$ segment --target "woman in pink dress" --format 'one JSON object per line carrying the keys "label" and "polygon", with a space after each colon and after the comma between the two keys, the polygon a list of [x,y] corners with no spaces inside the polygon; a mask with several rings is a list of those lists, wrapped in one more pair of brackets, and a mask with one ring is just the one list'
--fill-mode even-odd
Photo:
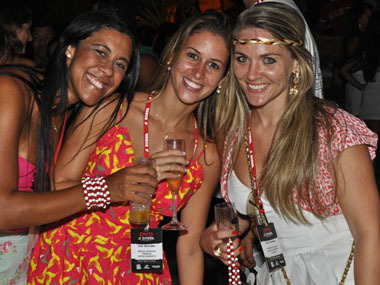
{"label": "woman in pink dress", "polygon": [[[55,54],[52,58],[42,86],[42,74],[30,68],[20,65],[4,65],[0,67],[1,102],[0,107],[0,161],[2,165],[0,188],[0,284],[25,284],[30,255],[35,240],[33,232],[28,227],[49,223],[87,209],[82,187],[74,187],[60,192],[50,191],[50,179],[54,177],[54,166],[60,147],[64,142],[64,133],[74,123],[78,122],[79,116],[75,117],[84,106],[95,106],[100,107],[104,99],[110,97],[123,101],[125,96],[132,95],[138,72],[138,55],[132,35],[124,23],[113,13],[98,12],[81,16],[71,23],[62,36]],[[129,176],[136,177],[132,168],[116,177],[110,177],[108,181],[112,201],[122,201],[128,198],[132,199],[136,196],[125,183]],[[154,168],[139,169],[151,174],[136,179],[151,184],[140,190],[153,193],[156,183]],[[112,95],[118,87],[120,96]],[[92,121],[92,114],[87,120]],[[105,121],[112,121],[111,117]],[[135,201],[142,201],[139,197]],[[115,107],[118,114],[119,108]]]}

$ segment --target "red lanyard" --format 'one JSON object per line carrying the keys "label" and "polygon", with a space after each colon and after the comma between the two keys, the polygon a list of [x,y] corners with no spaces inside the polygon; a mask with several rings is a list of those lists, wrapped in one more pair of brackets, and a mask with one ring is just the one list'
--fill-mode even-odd
{"label": "red lanyard", "polygon": [[[144,127],[144,157],[149,158],[149,115],[151,107],[151,99],[153,98],[154,94],[150,94],[148,97],[148,101],[146,104],[144,115],[143,123]],[[194,143],[193,154],[194,154],[197,148],[198,142],[198,138],[197,123],[194,115],[193,114],[194,130]]]}
{"label": "red lanyard", "polygon": [[255,163],[254,152],[253,138],[251,124],[252,126],[252,113],[251,113],[248,127],[247,132],[248,136],[249,154],[250,166],[252,174],[252,183],[255,191],[257,192],[252,194],[256,194],[256,198],[258,206],[258,209],[260,214],[264,214],[265,212],[263,207],[263,203],[260,197],[259,184],[257,180],[256,165]]}

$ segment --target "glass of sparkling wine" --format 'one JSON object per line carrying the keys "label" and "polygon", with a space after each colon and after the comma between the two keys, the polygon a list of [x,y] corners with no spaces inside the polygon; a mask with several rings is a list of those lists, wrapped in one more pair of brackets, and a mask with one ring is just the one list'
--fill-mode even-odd
{"label": "glass of sparkling wine", "polygon": [[[136,194],[149,200],[147,201],[150,201],[146,204],[142,204],[134,202],[130,202],[129,205],[130,205],[129,220],[132,226],[139,227],[147,227],[149,224],[150,216],[151,200],[152,196],[148,194],[140,192],[137,192]],[[136,157],[133,161],[133,165],[149,165],[153,167],[154,167],[154,161],[150,159],[142,157]]]}
{"label": "glass of sparkling wine", "polygon": [[[188,228],[184,224],[180,223],[177,218],[177,194],[179,191],[182,181],[184,173],[177,171],[171,171],[179,176],[176,178],[168,178],[167,180],[172,196],[172,221],[162,227],[162,229],[167,230],[171,230],[175,231],[180,230],[185,230]],[[178,150],[185,151],[185,141],[181,139],[166,139],[164,142],[164,150]]]}

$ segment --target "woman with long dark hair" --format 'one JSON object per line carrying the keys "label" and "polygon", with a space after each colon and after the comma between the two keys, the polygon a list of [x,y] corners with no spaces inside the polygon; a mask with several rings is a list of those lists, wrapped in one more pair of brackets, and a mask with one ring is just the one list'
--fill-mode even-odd
{"label": "woman with long dark hair", "polygon": [[[121,103],[132,98],[138,72],[138,53],[134,39],[127,26],[114,12],[92,12],[77,16],[61,35],[55,55],[50,60],[43,83],[42,74],[30,68],[19,65],[3,65],[0,70],[0,84],[1,88],[0,105],[0,161],[3,166],[0,176],[0,247],[0,284],[6,284],[14,282],[25,284],[30,253],[35,241],[33,233],[28,227],[49,223],[87,209],[116,201],[133,200],[140,202],[145,201],[130,191],[134,189],[126,183],[131,180],[146,183],[140,186],[140,192],[153,193],[156,183],[154,168],[130,168],[106,179],[109,191],[103,191],[107,198],[104,202],[88,200],[81,184],[62,191],[51,191],[54,187],[54,167],[60,148],[65,144],[66,133],[73,125],[85,122],[94,122],[100,109],[104,108],[115,109],[117,114]],[[105,129],[117,119],[115,115],[103,119]],[[89,127],[82,135],[87,137],[92,133]]]}

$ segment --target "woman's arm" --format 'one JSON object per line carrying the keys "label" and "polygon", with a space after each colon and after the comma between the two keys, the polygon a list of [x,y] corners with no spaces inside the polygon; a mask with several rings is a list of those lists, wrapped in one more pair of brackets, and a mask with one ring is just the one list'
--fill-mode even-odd
{"label": "woman's arm", "polygon": [[181,221],[188,227],[188,231],[180,232],[178,239],[176,248],[178,264],[179,278],[181,285],[192,284],[203,284],[204,259],[203,252],[199,245],[200,237],[205,227],[206,223],[212,196],[215,190],[220,174],[220,162],[215,145],[209,143],[205,153],[206,159],[202,158],[203,172],[204,179],[201,187],[190,199],[188,203],[181,213]]}
{"label": "woman's arm", "polygon": [[[70,160],[76,153],[69,154],[69,145],[66,150],[66,144],[62,151],[67,154],[66,158],[71,157],[65,162],[70,162],[70,166],[65,164],[64,160],[58,162],[57,166],[61,163],[71,169],[73,174],[77,175],[73,181],[65,181],[59,188],[65,190],[40,193],[18,191],[18,156],[21,155],[32,162],[36,161],[37,143],[27,137],[28,130],[21,133],[26,124],[29,104],[33,95],[19,80],[7,77],[0,77],[1,88],[0,105],[0,162],[3,166],[0,175],[0,231],[50,223],[64,218],[86,209],[83,190],[80,180],[83,171],[76,172],[81,168],[76,164],[71,164]],[[144,199],[131,193],[131,189],[149,193],[153,193],[157,183],[154,170],[138,166],[121,171],[106,180],[110,189],[112,202],[131,200],[142,203],[146,202]],[[70,146],[75,145],[74,137],[69,136]],[[86,161],[82,165],[87,164],[84,153],[77,156]],[[139,180],[149,185],[135,185]],[[59,168],[57,177],[62,177]],[[30,131],[36,133],[36,127]],[[75,142],[80,144],[83,139]]]}
{"label": "woman's arm", "polygon": [[341,74],[344,79],[350,84],[360,90],[362,90],[365,86],[355,78],[352,74],[354,72],[361,69],[361,59],[358,55],[357,57],[353,58],[344,64],[341,69]]}
{"label": "woman's arm", "polygon": [[337,184],[338,188],[337,193],[344,215],[347,221],[356,244],[354,258],[354,266],[355,284],[377,284],[380,279],[380,206],[378,189],[377,188],[372,163],[366,146],[360,145],[345,149],[338,158],[334,162],[334,169],[336,170]]}
{"label": "woman's arm", "polygon": [[0,101],[0,162],[2,166],[0,174],[0,231],[43,224],[63,218],[84,208],[83,193],[80,199],[79,193],[70,190],[65,193],[40,193],[24,192],[18,191],[18,182],[19,172],[18,157],[20,156],[35,164],[37,149],[37,137],[36,133],[37,123],[37,106],[34,106],[32,118],[28,126],[29,115],[28,115],[32,106],[33,93],[18,79],[12,77],[2,76],[0,79],[1,92]]}
{"label": "woman's arm", "polygon": [[[108,120],[115,107],[116,101],[109,104],[106,100],[101,110],[93,114],[94,107],[86,107],[83,111],[78,119],[78,123],[71,130],[68,134],[56,165],[56,187],[60,190],[77,185],[82,189],[81,179],[86,168],[91,154],[93,153],[96,147],[96,143],[104,131],[104,125]],[[128,201],[134,201],[138,203],[147,203],[146,199],[135,194],[135,192],[143,192],[153,195],[157,186],[156,173],[152,167],[141,165],[124,168],[105,178],[111,194],[111,202]],[[90,115],[92,117],[82,121]]]}

